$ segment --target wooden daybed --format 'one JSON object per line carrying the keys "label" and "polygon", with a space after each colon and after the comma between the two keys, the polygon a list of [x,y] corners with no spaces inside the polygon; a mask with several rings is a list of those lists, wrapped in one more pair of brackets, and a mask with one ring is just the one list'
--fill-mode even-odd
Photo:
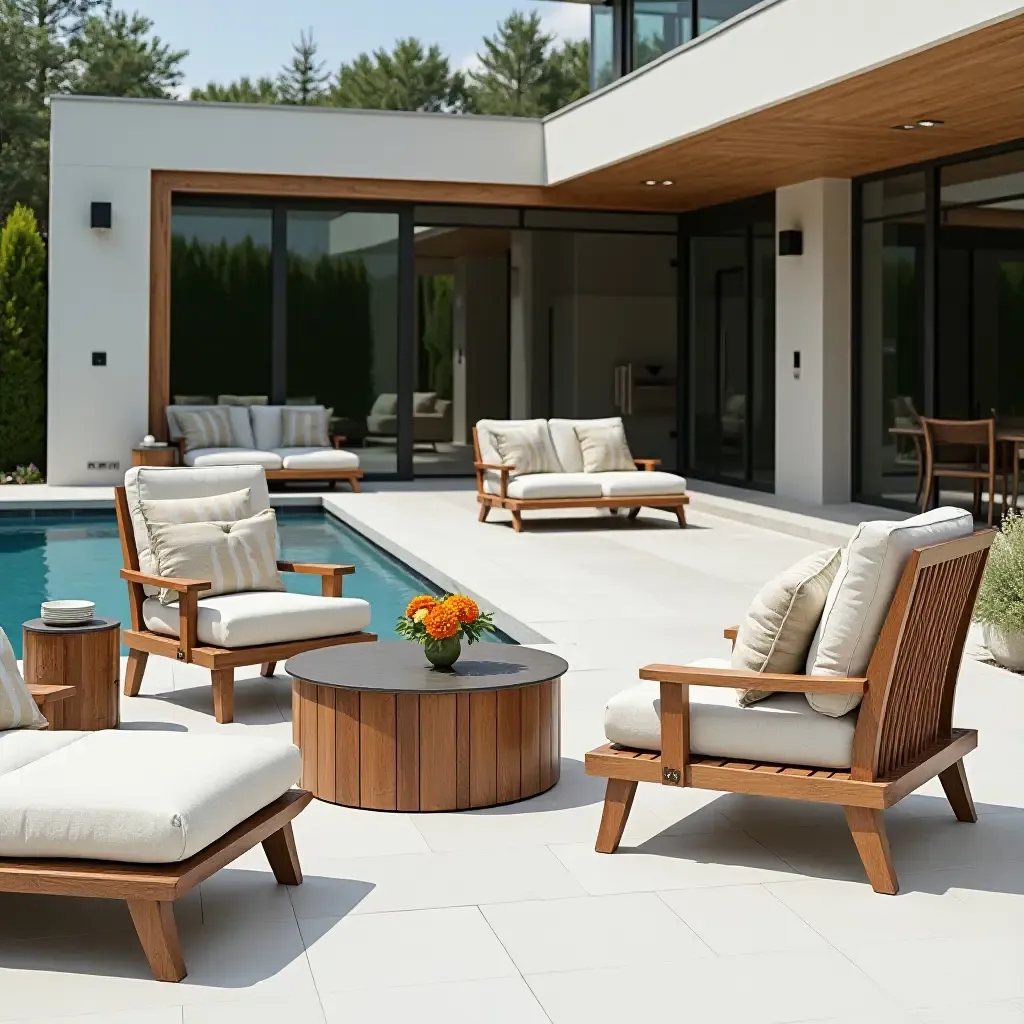
{"label": "wooden daybed", "polygon": [[[993,530],[915,550],[906,565],[864,678],[755,674],[732,669],[650,665],[640,671],[641,678],[660,682],[661,754],[606,744],[585,755],[586,774],[609,779],[596,849],[611,854],[618,848],[639,782],[786,798],[841,805],[870,883],[876,892],[894,895],[898,890],[882,813],[937,775],[958,821],[977,821],[962,758],[978,745],[977,730],[952,728],[954,695],[971,613],[994,534]],[[863,694],[854,739],[852,764],[847,771],[692,756],[689,739],[689,686],[745,688],[753,677],[759,686],[778,692]],[[736,629],[728,629],[725,637],[735,640]]]}

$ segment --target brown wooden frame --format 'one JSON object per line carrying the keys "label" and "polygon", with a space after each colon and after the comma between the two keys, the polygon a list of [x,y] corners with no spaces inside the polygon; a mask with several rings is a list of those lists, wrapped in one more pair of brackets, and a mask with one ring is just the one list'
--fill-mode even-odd
{"label": "brown wooden frame", "polygon": [[[936,493],[937,481],[943,478],[972,480],[974,491],[974,515],[979,517],[982,485],[988,486],[988,526],[993,525],[997,469],[996,425],[994,418],[975,420],[949,420],[919,417],[924,439],[925,463],[923,478],[922,512],[926,511]],[[976,451],[973,467],[967,463],[945,463],[936,458],[942,446],[951,445],[973,447]],[[1003,492],[1005,506],[1006,475],[1004,470]]]}
{"label": "brown wooden frame", "polygon": [[[480,452],[478,430],[473,427],[474,458],[479,522],[485,522],[491,508],[510,510],[514,531],[523,532],[522,512],[531,510],[589,508],[630,508],[629,519],[636,519],[643,507],[664,509],[675,513],[681,529],[686,527],[685,506],[690,502],[687,494],[636,495],[606,498],[602,497],[539,499],[519,499],[508,497],[507,492],[510,474],[515,470],[514,466],[484,463]],[[487,470],[501,473],[499,495],[492,494],[484,489],[484,474]],[[644,471],[654,471],[660,464],[660,460],[638,458],[633,461]]]}
{"label": "brown wooden frame", "polygon": [[[905,568],[864,678],[758,674],[740,670],[651,665],[640,670],[641,678],[660,682],[662,749],[660,754],[606,744],[585,755],[586,774],[608,778],[604,811],[596,846],[597,852],[614,853],[621,839],[638,782],[841,804],[868,878],[875,892],[896,894],[898,886],[881,813],[937,775],[958,821],[977,821],[962,758],[977,746],[977,730],[952,728],[952,710],[963,649],[977,592],[995,533],[988,529],[964,538],[915,550]],[[783,692],[863,693],[849,771],[693,756],[689,741],[689,685],[747,687],[754,679],[758,687]],[[735,640],[735,629],[729,629],[725,638]]]}
{"label": "brown wooden frame", "polygon": [[[210,581],[165,578],[146,575],[139,570],[139,561],[125,487],[115,487],[115,502],[124,566],[119,575],[128,582],[131,629],[122,630],[122,642],[129,650],[124,686],[125,696],[138,696],[149,655],[154,654],[186,663],[194,663],[210,670],[216,721],[221,724],[233,721],[234,668],[259,664],[264,676],[273,676],[277,663],[304,651],[348,643],[377,641],[376,633],[364,632],[238,648],[223,648],[199,644],[197,640],[198,601],[202,591],[210,588]],[[146,597],[144,585],[171,589],[179,594],[179,636],[169,636],[146,629],[142,610]],[[356,571],[352,565],[310,564],[278,561],[278,571],[322,576],[322,596],[341,597],[343,577]]]}
{"label": "brown wooden frame", "polygon": [[261,842],[278,884],[299,885],[303,880],[290,821],[313,799],[309,791],[291,790],[244,821],[214,843],[185,861],[169,864],[139,864],[83,860],[27,859],[0,859],[0,892],[126,900],[141,944],[154,976],[160,981],[177,982],[187,976],[172,908],[175,900]]}

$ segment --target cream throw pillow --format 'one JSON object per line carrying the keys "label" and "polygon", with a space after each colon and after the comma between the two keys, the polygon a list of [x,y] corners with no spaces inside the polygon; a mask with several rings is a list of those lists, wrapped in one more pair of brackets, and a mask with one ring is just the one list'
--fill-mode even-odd
{"label": "cream throw pillow", "polygon": [[[207,580],[212,582],[212,588],[200,592],[199,598],[249,591],[282,591],[286,589],[277,567],[277,525],[275,511],[267,508],[251,518],[235,522],[166,523],[151,525],[150,534],[158,575],[162,577]],[[178,602],[178,593],[163,588],[158,598],[162,604],[171,605]]]}
{"label": "cream throw pillow", "polygon": [[179,429],[185,441],[186,450],[213,448],[228,448],[237,446],[232,431],[229,411],[226,407],[192,411],[178,410],[176,416]]}
{"label": "cream throw pillow", "polygon": [[589,473],[637,470],[628,445],[622,421],[610,424],[576,424],[574,428],[581,450],[585,472]]}
{"label": "cream throw pillow", "polygon": [[282,447],[329,447],[331,443],[328,434],[328,412],[325,408],[313,409],[295,409],[285,407],[282,411]]}
{"label": "cream throw pillow", "polygon": [[553,473],[561,471],[546,422],[539,421],[525,421],[515,426],[507,426],[491,431],[503,465],[515,467],[512,477],[542,473]]}
{"label": "cream throw pillow", "polygon": [[[731,662],[733,667],[758,672],[793,674],[803,671],[811,643],[825,607],[831,585],[838,572],[841,559],[841,549],[833,548],[810,555],[770,580],[755,597],[738,631]],[[740,704],[746,706],[772,695],[773,691],[751,688],[738,690]]]}
{"label": "cream throw pillow", "polygon": [[38,708],[19,670],[13,648],[5,632],[0,628],[0,732],[20,728],[45,729],[48,723]]}

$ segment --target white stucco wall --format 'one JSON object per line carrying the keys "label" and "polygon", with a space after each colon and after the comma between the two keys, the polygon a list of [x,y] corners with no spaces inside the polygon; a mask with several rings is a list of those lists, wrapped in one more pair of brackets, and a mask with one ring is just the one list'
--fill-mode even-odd
{"label": "white stucco wall", "polygon": [[[803,231],[803,255],[776,258],[776,494],[814,504],[850,501],[851,469],[851,184],[848,180],[822,179],[780,189],[776,193],[776,231],[794,229]],[[800,376],[794,374],[794,352],[800,352]]]}
{"label": "white stucco wall", "polygon": [[578,103],[549,117],[545,123],[549,183],[564,181],[790,99],[1021,12],[1024,6],[1014,0],[767,0],[762,5]]}
{"label": "white stucco wall", "polygon": [[[150,176],[153,169],[405,179],[537,185],[544,182],[543,126],[538,121],[377,112],[57,97],[52,103],[48,424],[48,480],[54,484],[117,483],[130,463],[130,447],[148,432],[148,398]],[[113,207],[112,231],[101,232],[89,228],[90,203],[109,200]],[[94,350],[108,353],[105,368],[90,365]],[[88,462],[120,463],[120,469],[88,470]]]}

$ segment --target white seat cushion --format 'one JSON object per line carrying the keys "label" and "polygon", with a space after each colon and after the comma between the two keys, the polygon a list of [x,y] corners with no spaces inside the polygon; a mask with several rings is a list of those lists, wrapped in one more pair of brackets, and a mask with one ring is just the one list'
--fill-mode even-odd
{"label": "white seat cushion", "polygon": [[107,730],[93,733],[56,733],[74,740],[0,777],[0,858],[80,858],[141,863],[171,863],[189,858],[283,794],[297,782],[302,765],[298,749],[286,741],[245,736]]}
{"label": "white seat cushion", "polygon": [[[601,498],[601,485],[592,478],[596,475],[557,473],[542,473],[510,478],[507,491],[508,497],[520,499]],[[485,491],[494,494],[500,494],[500,475],[489,471],[484,478]]]}
{"label": "white seat cushion", "polygon": [[258,466],[266,469],[282,469],[282,461],[280,456],[273,452],[239,448],[206,448],[204,449],[194,449],[185,453],[184,460],[186,466],[193,467]]}
{"label": "white seat cushion", "polygon": [[686,479],[671,473],[657,471],[645,472],[618,471],[588,474],[588,477],[599,483],[603,497],[628,497],[642,495],[660,495],[665,494],[680,495],[686,492]]}
{"label": "white seat cushion", "polygon": [[[748,707],[740,707],[735,691],[726,688],[695,686],[690,688],[690,739],[692,752],[703,756],[828,768],[850,767],[857,712],[837,718],[820,714],[812,709],[802,695],[793,693],[776,694]],[[605,711],[605,731],[608,741],[632,748],[654,751],[661,750],[660,715],[660,684],[653,681],[645,681],[617,694],[608,701]],[[706,667],[729,668],[729,661],[722,659],[705,659],[692,664]]]}
{"label": "white seat cushion", "polygon": [[[830,589],[824,610],[808,654],[807,671],[809,675],[842,676],[862,676],[867,667],[904,569],[914,549],[969,536],[974,530],[971,512],[951,507],[942,507],[903,521],[862,522],[844,551],[838,573]],[[829,694],[807,694],[807,700],[815,710],[826,715],[843,715],[860,705],[861,695]]]}
{"label": "white seat cushion", "polygon": [[23,729],[13,729],[0,732],[0,776],[17,769],[69,744],[77,741],[88,734],[79,732]]}
{"label": "white seat cushion", "polygon": [[[216,596],[198,601],[197,638],[201,643],[228,648],[234,648],[355,633],[365,629],[370,623],[370,605],[363,599],[324,597],[294,593],[268,592],[251,592]],[[148,629],[169,636],[179,636],[179,612],[176,606],[166,606],[151,597],[143,604],[143,618]]]}
{"label": "white seat cushion", "polygon": [[273,453],[280,457],[284,469],[308,470],[317,469],[359,469],[359,457],[352,452],[322,447],[292,447],[275,449]]}

